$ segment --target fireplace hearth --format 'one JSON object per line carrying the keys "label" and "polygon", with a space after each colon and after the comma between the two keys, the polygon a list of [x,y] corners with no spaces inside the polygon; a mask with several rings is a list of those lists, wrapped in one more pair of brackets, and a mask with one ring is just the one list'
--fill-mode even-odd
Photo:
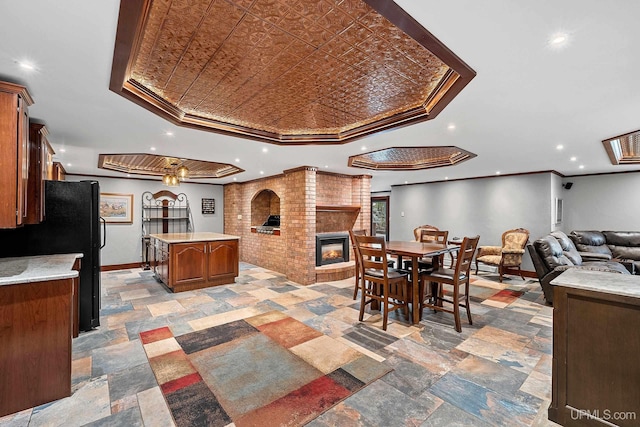
{"label": "fireplace hearth", "polygon": [[349,261],[349,235],[345,233],[336,234],[336,233],[330,234],[326,233],[316,235],[316,266],[318,266]]}

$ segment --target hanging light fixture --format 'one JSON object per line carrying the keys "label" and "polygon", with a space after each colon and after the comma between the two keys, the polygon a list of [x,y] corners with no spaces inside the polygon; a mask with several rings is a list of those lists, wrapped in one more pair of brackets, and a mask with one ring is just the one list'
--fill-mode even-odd
{"label": "hanging light fixture", "polygon": [[189,169],[184,165],[179,166],[176,171],[178,177],[181,179],[187,178],[189,173]]}

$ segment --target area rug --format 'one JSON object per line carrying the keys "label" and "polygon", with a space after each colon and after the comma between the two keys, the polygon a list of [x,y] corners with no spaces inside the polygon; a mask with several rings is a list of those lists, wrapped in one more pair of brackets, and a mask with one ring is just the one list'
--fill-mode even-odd
{"label": "area rug", "polygon": [[177,336],[167,327],[141,332],[140,336],[150,364],[177,426],[225,426],[233,422],[237,427],[250,426],[300,426],[310,421],[373,381],[388,373],[391,369],[340,341],[330,337],[278,311],[267,313]]}

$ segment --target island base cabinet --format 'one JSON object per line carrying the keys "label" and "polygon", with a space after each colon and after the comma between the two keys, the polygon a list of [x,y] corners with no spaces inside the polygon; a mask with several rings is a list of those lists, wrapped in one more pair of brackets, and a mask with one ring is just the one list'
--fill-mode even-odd
{"label": "island base cabinet", "polygon": [[168,287],[172,292],[178,292],[232,283],[238,275],[239,269],[238,265],[239,259],[237,240],[229,240],[210,242],[168,243],[157,240],[152,246],[154,250],[152,261],[156,278]]}
{"label": "island base cabinet", "polygon": [[560,286],[554,286],[552,401],[548,411],[549,419],[563,426],[640,426],[640,299],[626,296]]}
{"label": "island base cabinet", "polygon": [[62,398],[71,396],[71,363],[72,307],[73,279],[64,279],[0,286],[0,417]]}

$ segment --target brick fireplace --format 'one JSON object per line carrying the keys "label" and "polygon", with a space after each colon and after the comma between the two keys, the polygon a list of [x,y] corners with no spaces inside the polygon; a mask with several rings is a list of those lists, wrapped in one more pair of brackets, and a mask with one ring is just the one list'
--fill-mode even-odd
{"label": "brick fireplace", "polygon": [[[240,260],[285,274],[289,280],[305,285],[316,283],[316,235],[326,233],[347,233],[351,228],[370,230],[370,176],[337,174],[320,171],[316,167],[305,166],[285,171],[279,175],[241,183],[233,183],[224,185],[224,233],[240,236]],[[258,233],[256,229],[269,215],[280,215],[280,226],[279,235]]]}

